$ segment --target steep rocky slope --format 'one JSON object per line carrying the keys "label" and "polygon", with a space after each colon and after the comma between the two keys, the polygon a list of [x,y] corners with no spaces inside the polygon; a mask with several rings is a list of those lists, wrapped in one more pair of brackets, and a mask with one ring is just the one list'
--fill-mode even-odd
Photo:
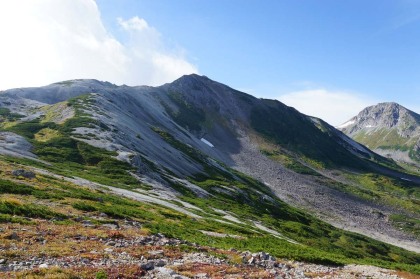
{"label": "steep rocky slope", "polygon": [[355,140],[365,145],[377,153],[395,160],[417,166],[420,166],[420,115],[396,103],[380,103],[380,104],[366,108],[357,115],[345,123],[338,127],[341,131]]}
{"label": "steep rocky slope", "polygon": [[[138,87],[118,86],[93,80],[77,80],[58,83],[46,87],[10,90],[0,93],[1,120],[0,125],[0,159],[20,165],[6,164],[9,168],[18,167],[29,168],[44,179],[54,179],[87,187],[92,190],[125,197],[146,204],[158,206],[152,210],[160,212],[170,220],[169,225],[161,224],[162,220],[121,209],[116,215],[144,219],[153,232],[171,233],[174,237],[195,238],[205,242],[201,231],[221,232],[251,239],[250,247],[262,247],[258,237],[250,236],[255,231],[273,240],[271,248],[278,247],[274,242],[281,241],[282,249],[274,251],[279,255],[308,259],[307,248],[326,250],[332,255],[313,256],[315,260],[345,257],[388,260],[394,253],[404,257],[407,264],[417,263],[418,259],[388,245],[341,231],[284,204],[281,200],[310,212],[334,225],[415,251],[420,251],[418,220],[419,177],[399,172],[394,162],[372,152],[321,120],[309,117],[277,101],[258,99],[202,76],[190,75],[158,87]],[[84,200],[85,206],[73,200],[68,203],[52,200],[49,205],[68,207],[69,203],[79,211],[110,213],[103,196]],[[231,247],[243,243],[229,238]],[[373,245],[366,253],[360,250],[367,245]],[[176,226],[191,228],[187,234]],[[4,179],[10,179],[11,171],[3,174]],[[35,199],[45,195],[37,193]],[[212,238],[210,242],[221,244]],[[254,180],[243,173],[258,179]]]}

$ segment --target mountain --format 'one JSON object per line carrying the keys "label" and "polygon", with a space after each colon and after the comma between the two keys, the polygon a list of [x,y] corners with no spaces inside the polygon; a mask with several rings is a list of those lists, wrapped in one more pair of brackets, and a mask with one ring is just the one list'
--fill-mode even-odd
{"label": "mountain", "polygon": [[[420,178],[403,172],[393,161],[378,155],[321,120],[303,114],[279,101],[255,98],[203,76],[187,75],[173,82],[156,87],[142,86],[119,86],[95,80],[74,80],[56,83],[45,87],[12,89],[0,93],[0,190],[6,197],[0,201],[0,222],[13,222],[30,232],[44,226],[53,226],[56,235],[65,238],[61,226],[72,226],[85,232],[82,236],[71,235],[79,240],[88,235],[109,233],[108,226],[116,239],[133,239],[136,223],[141,224],[142,232],[160,240],[163,234],[174,242],[197,243],[202,250],[204,246],[222,249],[221,253],[234,262],[238,254],[226,255],[232,247],[238,250],[264,251],[276,256],[326,264],[366,263],[418,272],[419,252],[419,214]],[[65,241],[60,238],[47,244],[47,259],[53,262],[55,241]],[[27,255],[17,254],[13,260],[28,261],[36,256],[37,249]],[[79,247],[66,250],[62,256],[81,257]],[[8,264],[3,270],[18,271],[26,268]],[[12,243],[16,237],[11,225],[8,232]],[[98,248],[92,257],[104,259]],[[10,257],[7,249],[0,257]]]}
{"label": "mountain", "polygon": [[344,133],[360,143],[365,145],[376,153],[394,160],[419,167],[420,165],[420,115],[396,103],[381,103],[374,106],[367,107],[354,117],[342,125],[338,127]]}

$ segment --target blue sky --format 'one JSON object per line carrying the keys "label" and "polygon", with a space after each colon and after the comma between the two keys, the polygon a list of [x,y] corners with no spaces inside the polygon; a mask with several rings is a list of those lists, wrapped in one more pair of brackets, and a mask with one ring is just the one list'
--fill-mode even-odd
{"label": "blue sky", "polygon": [[[40,45],[35,55],[56,62],[46,63],[45,75],[34,78],[28,85],[38,85],[36,81],[48,82],[54,79],[89,78],[105,79],[118,84],[148,84],[155,85],[170,81],[184,73],[196,72],[258,97],[276,98],[306,113],[321,117],[334,125],[340,124],[365,106],[384,101],[396,101],[420,113],[420,1],[400,0],[365,1],[265,0],[214,0],[210,1],[180,0],[62,0],[61,7],[53,4],[53,0],[42,0],[43,4],[32,4],[30,0],[10,0],[2,10],[13,16],[13,2],[26,2],[31,25],[41,24],[30,33],[45,31],[39,36],[50,41],[48,45]],[[15,83],[4,84],[5,89],[26,79],[20,76]],[[56,18],[64,13],[79,20]],[[66,48],[61,44],[64,39],[74,44]],[[52,21],[59,26],[55,31],[51,29]],[[51,50],[39,54],[47,46]]]}
{"label": "blue sky", "polygon": [[[408,92],[420,89],[417,79],[420,72],[419,34],[420,2],[408,1],[259,1],[206,1],[184,0],[175,1],[99,0],[97,2],[108,29],[115,28],[115,18],[120,17],[129,18],[136,15],[143,18],[158,30],[167,41],[180,45],[187,50],[189,60],[198,65],[201,72],[218,80],[246,88],[269,90],[274,87],[286,91],[297,89],[304,83],[311,83],[334,87],[342,87],[373,94],[395,94],[395,90]],[[260,92],[264,94],[276,94],[273,92]],[[118,29],[112,30],[118,36]]]}

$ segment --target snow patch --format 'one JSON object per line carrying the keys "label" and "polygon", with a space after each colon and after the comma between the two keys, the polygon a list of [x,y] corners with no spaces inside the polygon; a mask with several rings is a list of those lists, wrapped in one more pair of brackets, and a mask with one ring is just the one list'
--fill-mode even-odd
{"label": "snow patch", "polygon": [[199,139],[204,143],[213,148],[214,146],[214,145],[204,138]]}
{"label": "snow patch", "polygon": [[339,126],[336,127],[340,129],[345,128],[355,123],[355,121],[353,120],[349,120],[351,121],[348,121]]}

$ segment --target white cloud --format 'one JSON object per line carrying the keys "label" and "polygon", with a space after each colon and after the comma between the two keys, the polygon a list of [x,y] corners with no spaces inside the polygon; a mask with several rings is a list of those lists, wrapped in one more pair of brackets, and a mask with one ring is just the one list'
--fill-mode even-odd
{"label": "white cloud", "polygon": [[126,20],[126,21],[121,18],[119,18],[117,19],[119,24],[125,29],[128,30],[136,30],[138,31],[151,30],[151,29],[147,22],[143,19],[136,17],[134,17],[129,20]]}
{"label": "white cloud", "polygon": [[284,94],[277,99],[279,100],[287,105],[295,108],[305,114],[320,118],[332,125],[336,126],[343,123],[359,113],[365,107],[376,104],[377,102],[367,97],[362,95],[338,91],[331,91],[324,89],[318,89],[314,90],[306,90]]}
{"label": "white cloud", "polygon": [[130,38],[127,43],[120,42],[106,30],[102,22],[98,8],[94,0],[2,0],[0,4],[0,90],[14,87],[35,86],[43,85],[63,80],[79,78],[92,78],[109,81],[118,84],[139,85],[143,84],[156,85],[171,81],[184,74],[194,73],[198,72],[197,68],[187,61],[183,52],[170,50],[165,47],[161,35],[143,19],[136,17],[126,20],[119,18],[118,22],[122,32],[128,33]]}

